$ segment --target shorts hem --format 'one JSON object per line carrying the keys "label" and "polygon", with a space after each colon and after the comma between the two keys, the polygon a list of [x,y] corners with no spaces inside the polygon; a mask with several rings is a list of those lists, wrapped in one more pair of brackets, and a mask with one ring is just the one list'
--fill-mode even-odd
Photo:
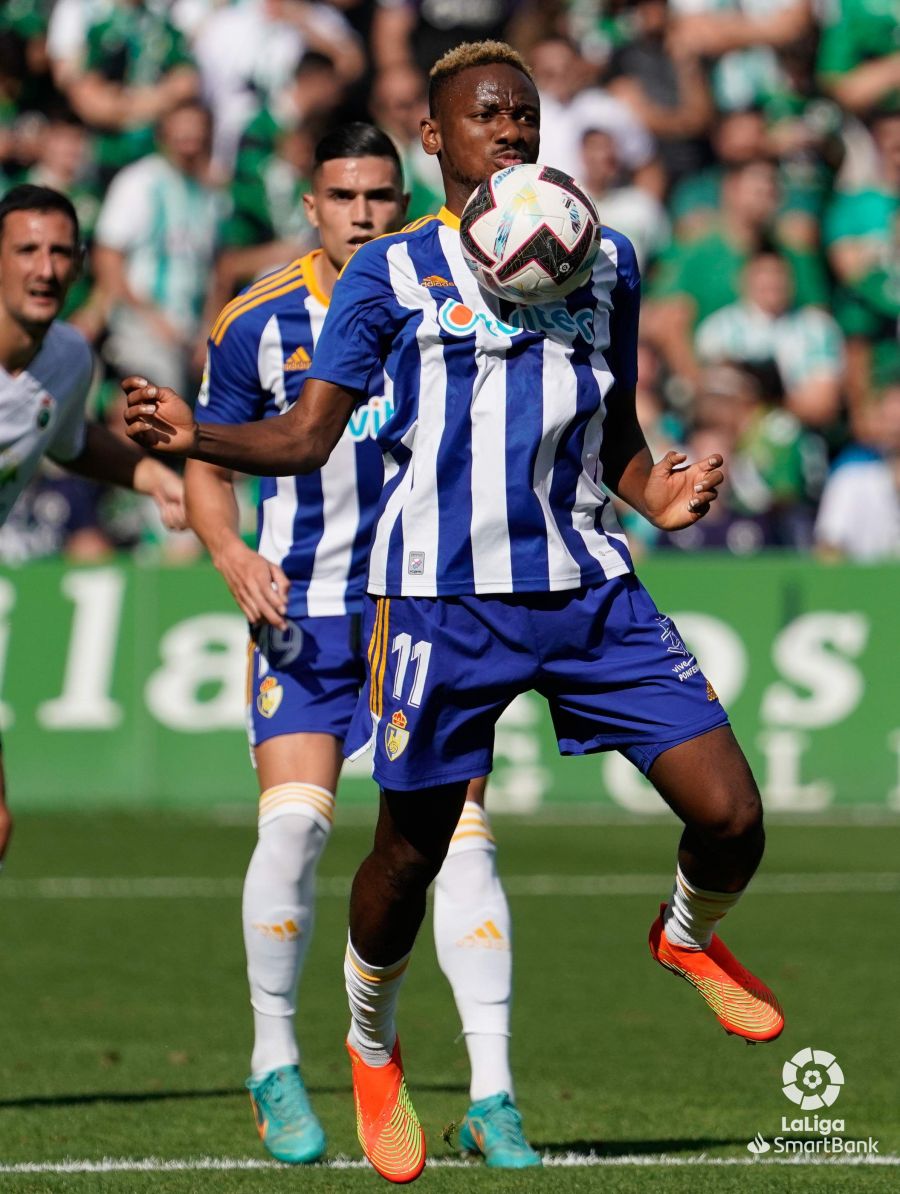
{"label": "shorts hem", "polygon": [[652,738],[645,735],[628,739],[609,735],[599,735],[585,742],[580,742],[569,738],[557,740],[561,756],[572,757],[613,750],[623,750],[631,748],[650,748],[663,745],[667,749],[693,739],[713,729],[730,724],[727,713],[723,709],[718,716],[703,723],[685,727],[670,737]]}
{"label": "shorts hem", "polygon": [[313,734],[324,734],[334,737],[342,746],[347,736],[349,726],[342,731],[332,726],[317,726],[304,724],[302,728],[281,729],[261,737],[257,731],[252,737],[248,733],[248,741],[250,746],[255,749],[269,741],[282,737],[290,737]]}
{"label": "shorts hem", "polygon": [[373,778],[383,789],[401,791],[416,791],[420,789],[440,786],[460,782],[468,782],[473,779],[488,775],[492,769],[492,761],[486,765],[449,772],[433,773],[423,777],[419,777],[412,781],[399,781],[392,779],[389,783],[378,773],[377,768],[373,767]]}

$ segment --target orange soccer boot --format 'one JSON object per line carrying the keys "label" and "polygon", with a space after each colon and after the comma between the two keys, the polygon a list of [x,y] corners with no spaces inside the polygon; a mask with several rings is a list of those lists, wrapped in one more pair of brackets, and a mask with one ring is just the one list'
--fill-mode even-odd
{"label": "orange soccer boot", "polygon": [[752,1043],[772,1041],[780,1035],[784,1027],[784,1015],[776,997],[770,989],[737,961],[718,936],[714,934],[706,949],[687,949],[670,942],[666,936],[663,923],[663,914],[667,905],[660,906],[660,914],[651,927],[649,937],[650,953],[661,965],[689,982],[701,995],[727,1033],[737,1035]]}
{"label": "orange soccer boot", "polygon": [[368,1066],[350,1044],[346,1044],[351,1060],[358,1137],[365,1156],[381,1176],[394,1183],[406,1183],[415,1180],[424,1169],[426,1156],[424,1133],[412,1104],[405,1081],[399,1044],[397,1040],[389,1062],[383,1067]]}

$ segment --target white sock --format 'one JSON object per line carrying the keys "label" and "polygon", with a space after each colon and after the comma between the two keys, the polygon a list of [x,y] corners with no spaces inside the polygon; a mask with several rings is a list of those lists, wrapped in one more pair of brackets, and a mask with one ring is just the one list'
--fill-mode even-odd
{"label": "white sock", "polygon": [[351,1015],[351,1023],[347,1038],[349,1043],[360,1055],[367,1065],[380,1068],[389,1062],[396,1040],[395,1014],[397,1000],[411,954],[407,954],[388,966],[378,967],[364,961],[348,939],[344,968],[346,986]]}
{"label": "white sock", "polygon": [[708,946],[718,923],[738,901],[743,893],[743,889],[733,893],[702,890],[693,886],[686,878],[679,865],[677,869],[671,898],[664,915],[664,931],[669,942],[684,948],[703,949]]}
{"label": "white sock", "polygon": [[250,1072],[255,1079],[275,1068],[300,1062],[294,1027],[296,987],[313,929],[316,867],[328,838],[333,812],[334,795],[317,786],[296,783],[269,789],[261,795],[258,839],[244,882],[242,916],[249,985],[254,1021],[254,1041]]}
{"label": "white sock", "polygon": [[496,870],[496,847],[485,811],[477,804],[467,800],[434,889],[434,933],[438,962],[451,986],[461,1021],[471,1068],[470,1096],[473,1101],[504,1091],[515,1096],[509,1062],[510,1013],[512,984],[511,919],[506,898]]}

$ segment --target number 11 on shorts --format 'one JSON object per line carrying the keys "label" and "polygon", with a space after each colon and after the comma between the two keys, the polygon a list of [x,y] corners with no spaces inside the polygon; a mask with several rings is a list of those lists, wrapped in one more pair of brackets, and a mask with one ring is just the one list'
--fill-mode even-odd
{"label": "number 11 on shorts", "polygon": [[408,701],[409,705],[416,707],[420,705],[426,681],[432,647],[431,642],[421,640],[413,644],[410,634],[404,632],[396,634],[392,642],[391,652],[398,655],[392,692],[393,698],[401,702],[404,683],[410,660],[415,662],[415,671]]}

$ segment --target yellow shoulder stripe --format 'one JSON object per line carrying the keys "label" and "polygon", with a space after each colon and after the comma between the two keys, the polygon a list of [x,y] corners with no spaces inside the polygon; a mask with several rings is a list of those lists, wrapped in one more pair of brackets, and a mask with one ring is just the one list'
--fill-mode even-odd
{"label": "yellow shoulder stripe", "polygon": [[224,323],[230,324],[236,316],[258,305],[277,290],[282,293],[280,289],[285,283],[303,278],[303,264],[301,259],[261,279],[242,294],[235,297],[223,308],[213,326],[210,337],[216,344],[220,343],[225,330]]}

